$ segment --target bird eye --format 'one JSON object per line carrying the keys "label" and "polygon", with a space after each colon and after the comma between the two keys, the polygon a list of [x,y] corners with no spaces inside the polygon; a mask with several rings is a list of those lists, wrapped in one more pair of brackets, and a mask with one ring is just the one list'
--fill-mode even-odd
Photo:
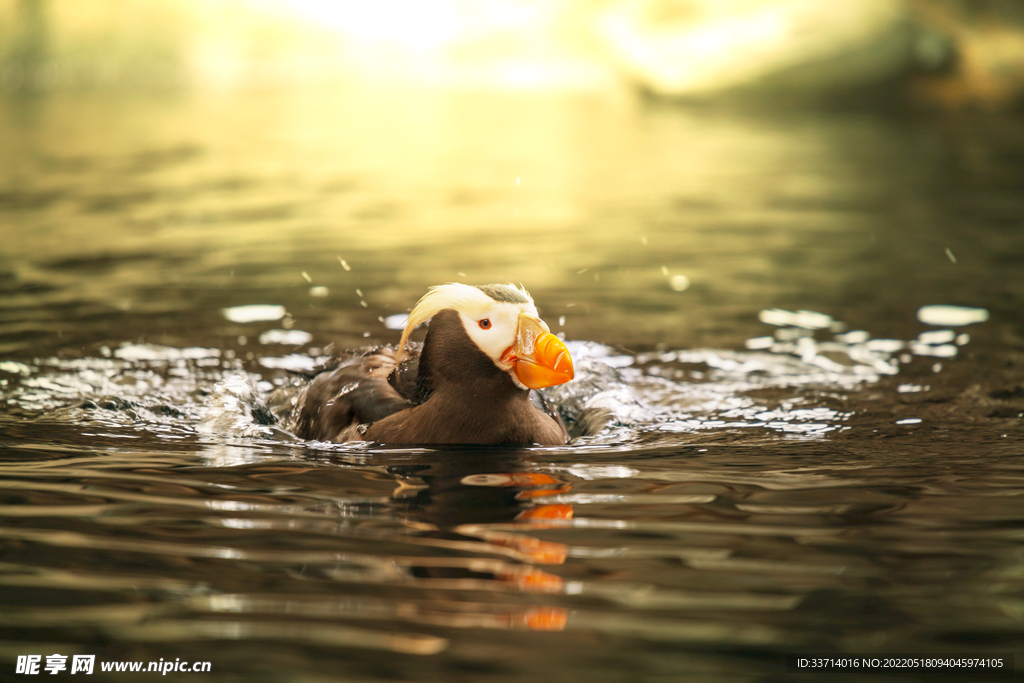
{"label": "bird eye", "polygon": [[491,323],[489,319],[483,319],[478,322],[480,328],[486,330],[490,328],[491,327]]}

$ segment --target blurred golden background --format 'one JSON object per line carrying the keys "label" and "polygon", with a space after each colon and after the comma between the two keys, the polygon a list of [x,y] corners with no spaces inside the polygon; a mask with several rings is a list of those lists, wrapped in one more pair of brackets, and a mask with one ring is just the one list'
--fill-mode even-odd
{"label": "blurred golden background", "polygon": [[541,89],[602,90],[624,83],[664,96],[704,99],[751,91],[820,93],[914,79],[914,99],[933,106],[1006,106],[1015,101],[1024,82],[1024,9],[1014,0],[846,0],[829,4],[807,0],[508,0],[385,0],[373,3],[308,0],[221,0],[214,2],[158,0],[3,0],[0,4],[0,87],[7,91],[106,87],[161,88],[188,86],[224,89],[336,84],[350,79],[464,89]]}

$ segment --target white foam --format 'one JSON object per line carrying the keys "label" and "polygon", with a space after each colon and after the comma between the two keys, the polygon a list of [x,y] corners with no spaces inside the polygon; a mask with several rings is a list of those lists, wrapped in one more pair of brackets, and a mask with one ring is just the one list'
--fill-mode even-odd
{"label": "white foam", "polygon": [[266,357],[259,359],[260,365],[269,369],[281,369],[299,372],[312,370],[316,367],[317,361],[313,358],[300,354],[291,354],[284,357]]}
{"label": "white foam", "polygon": [[754,350],[759,350],[771,348],[775,342],[774,337],[759,337],[746,340],[745,345],[747,349]]}
{"label": "white foam", "polygon": [[829,328],[833,322],[832,317],[818,312],[802,310],[795,312],[786,311],[781,309],[766,309],[759,312],[759,318],[763,323],[779,326],[789,326],[807,329],[822,329]]}
{"label": "white foam", "polygon": [[988,321],[990,313],[985,309],[946,305],[930,305],[920,308],[917,314],[918,320],[926,324],[941,326],[960,326]]}
{"label": "white foam", "polygon": [[181,349],[165,346],[150,344],[127,344],[112,352],[115,357],[129,362],[154,361],[195,360],[221,357],[221,349],[197,347],[189,347]]}
{"label": "white foam", "polygon": [[947,344],[953,342],[957,335],[951,330],[936,330],[932,331],[922,332],[918,337],[918,341],[923,344],[933,344],[931,345]]}
{"label": "white foam", "polygon": [[258,339],[261,344],[278,344],[299,346],[308,343],[313,339],[310,333],[300,330],[291,330],[274,329],[263,332]]}
{"label": "white foam", "polygon": [[405,328],[408,318],[408,314],[404,313],[396,314],[388,316],[384,319],[384,324],[387,329],[396,330],[402,330]]}
{"label": "white foam", "polygon": [[20,374],[26,376],[30,375],[33,369],[29,366],[15,361],[0,361],[0,370],[12,374]]}
{"label": "white foam", "polygon": [[263,321],[274,321],[282,319],[286,314],[286,310],[284,306],[276,305],[245,305],[221,309],[222,315],[230,321],[238,323],[245,323]]}

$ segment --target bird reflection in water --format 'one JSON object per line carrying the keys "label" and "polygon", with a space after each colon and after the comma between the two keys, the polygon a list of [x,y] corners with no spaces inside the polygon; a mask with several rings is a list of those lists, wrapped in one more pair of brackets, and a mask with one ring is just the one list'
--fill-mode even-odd
{"label": "bird reflection in water", "polygon": [[[431,454],[430,463],[388,468],[400,481],[391,502],[406,506],[406,516],[421,528],[420,538],[441,542],[443,546],[475,557],[416,557],[406,568],[414,576],[440,586],[532,593],[558,594],[564,590],[563,578],[536,565],[561,565],[569,555],[567,544],[545,541],[530,535],[527,531],[551,528],[573,517],[572,505],[543,503],[545,497],[569,492],[571,485],[546,474],[522,471],[527,465],[520,450],[465,448]],[[505,613],[477,614],[477,618],[486,617],[492,627],[540,630],[564,630],[568,616],[567,609],[549,606],[527,606]],[[489,559],[475,555],[496,555],[505,559]],[[455,621],[463,621],[467,615],[458,615]]]}

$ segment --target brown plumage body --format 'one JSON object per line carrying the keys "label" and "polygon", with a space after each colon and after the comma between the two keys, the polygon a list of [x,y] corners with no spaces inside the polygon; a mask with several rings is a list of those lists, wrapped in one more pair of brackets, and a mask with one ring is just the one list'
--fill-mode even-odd
{"label": "brown plumage body", "polygon": [[530,399],[530,390],[520,388],[469,338],[457,312],[448,308],[433,317],[420,353],[396,365],[394,348],[382,347],[355,352],[326,367],[283,406],[282,425],[303,438],[331,441],[366,440],[390,444],[522,444],[563,445],[569,437],[559,417],[536,408]]}

